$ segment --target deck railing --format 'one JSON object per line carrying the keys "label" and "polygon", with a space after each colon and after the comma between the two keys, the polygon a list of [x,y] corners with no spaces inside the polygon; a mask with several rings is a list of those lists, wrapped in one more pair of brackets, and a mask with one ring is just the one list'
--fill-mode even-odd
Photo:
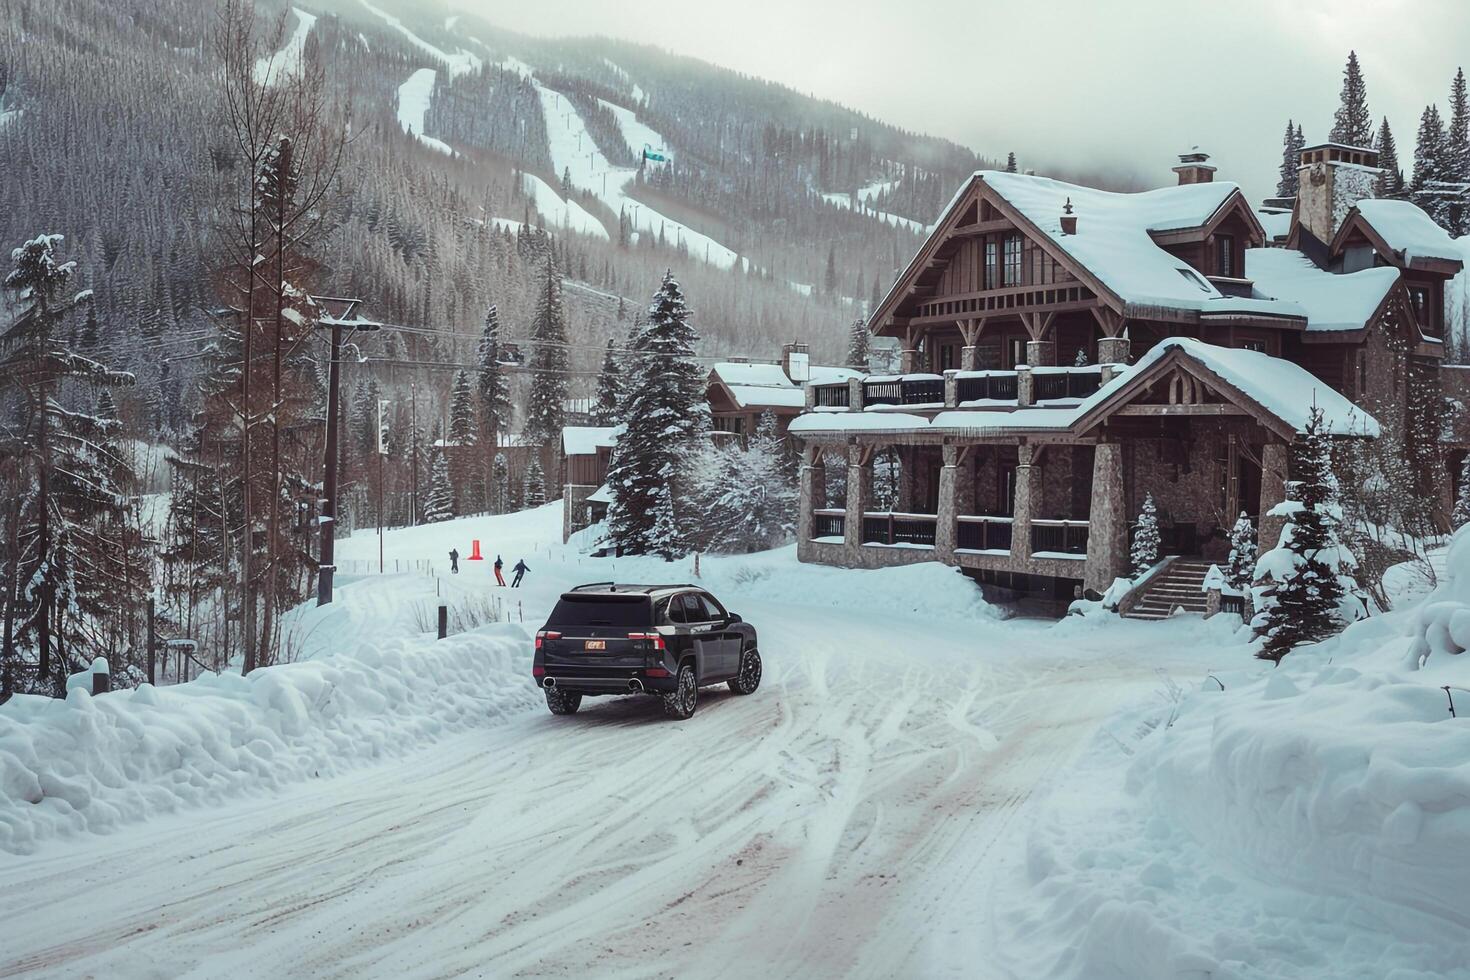
{"label": "deck railing", "polygon": [[981,516],[966,516],[957,517],[956,548],[964,550],[987,551],[1010,551],[1012,541],[1013,521],[1011,517],[985,515]]}
{"label": "deck railing", "polygon": [[850,407],[850,389],[846,382],[839,383],[813,384],[813,390],[815,407],[844,408]]}
{"label": "deck railing", "polygon": [[812,538],[844,537],[845,532],[845,511],[841,509],[819,509],[814,512]]}
{"label": "deck railing", "polygon": [[1043,519],[1032,519],[1031,524],[1031,537],[1032,553],[1042,552],[1046,553],[1085,556],[1087,551],[1089,528],[1089,520]]}
{"label": "deck railing", "polygon": [[945,399],[943,379],[930,376],[898,377],[864,381],[863,406],[880,405],[904,405],[943,404]]}
{"label": "deck railing", "polygon": [[862,540],[864,544],[935,546],[937,515],[882,512],[868,512],[863,515],[863,533]]}
{"label": "deck railing", "polygon": [[1013,372],[990,372],[980,376],[961,376],[956,378],[956,402],[963,403],[980,400],[1015,401],[1018,397],[1018,373]]}
{"label": "deck railing", "polygon": [[1092,365],[1065,369],[1039,368],[1033,369],[1034,401],[1039,402],[1063,399],[1083,399],[1096,392],[1101,386],[1101,366]]}

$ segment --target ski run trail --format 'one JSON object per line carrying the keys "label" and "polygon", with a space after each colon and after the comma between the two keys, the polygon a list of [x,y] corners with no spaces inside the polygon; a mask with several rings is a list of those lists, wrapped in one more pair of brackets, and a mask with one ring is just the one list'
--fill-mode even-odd
{"label": "ski run trail", "polygon": [[[936,565],[869,573],[800,565],[789,548],[759,556],[705,560],[702,582],[759,629],[766,674],[750,698],[707,688],[691,721],[669,722],[653,698],[589,698],[576,716],[555,717],[524,696],[502,720],[451,734],[423,749],[338,775],[129,824],[110,833],[48,840],[29,856],[0,855],[0,977],[391,977],[627,976],[769,977],[1028,976],[1008,960],[1002,916],[1024,888],[1025,833],[1035,802],[1112,713],[1159,690],[1161,669],[1199,676],[1198,650],[1151,647],[1146,624],[1080,632],[1044,622],[995,620],[968,582]],[[522,517],[474,518],[387,534],[385,560],[431,560],[444,571],[446,551],[483,536],[488,557],[433,585],[421,574],[342,576],[338,602],[304,639],[304,649],[353,649],[413,623],[407,606],[438,589],[456,597],[493,594],[526,623],[525,683],[529,689],[529,637],[558,593],[576,582],[603,578],[688,580],[691,568],[636,559],[597,562],[557,543],[559,503]],[[489,565],[496,555],[531,566],[524,590],[493,589]],[[361,531],[338,546],[346,567],[376,565],[377,536]]]}

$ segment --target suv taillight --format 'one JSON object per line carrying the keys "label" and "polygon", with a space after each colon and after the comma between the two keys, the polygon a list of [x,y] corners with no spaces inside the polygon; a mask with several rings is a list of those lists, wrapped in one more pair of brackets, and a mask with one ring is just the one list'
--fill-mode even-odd
{"label": "suv taillight", "polygon": [[535,638],[535,649],[540,650],[543,646],[543,640],[548,639],[554,640],[561,638],[562,634],[556,631],[541,630],[536,633]]}
{"label": "suv taillight", "polygon": [[666,648],[661,634],[656,632],[649,633],[637,632],[631,632],[627,635],[629,640],[640,640],[650,642],[655,650],[662,650]]}

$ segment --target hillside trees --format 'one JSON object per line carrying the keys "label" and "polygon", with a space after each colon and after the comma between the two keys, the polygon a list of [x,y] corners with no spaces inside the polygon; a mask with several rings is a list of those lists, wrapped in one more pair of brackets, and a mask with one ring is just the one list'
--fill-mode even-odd
{"label": "hillside trees", "polygon": [[67,406],[89,404],[107,387],[132,385],[133,378],[69,349],[67,324],[92,299],[89,290],[67,296],[77,273],[75,262],[62,260],[62,235],[39,235],[15,249],[2,287],[17,304],[18,314],[0,339],[0,408],[6,423],[0,427],[0,470],[7,502],[3,618],[0,640],[0,702],[20,690],[64,696],[66,675],[92,656],[106,652],[103,639],[119,619],[137,608],[146,580],[137,539],[127,521],[134,473],[112,438],[120,426],[115,419]]}

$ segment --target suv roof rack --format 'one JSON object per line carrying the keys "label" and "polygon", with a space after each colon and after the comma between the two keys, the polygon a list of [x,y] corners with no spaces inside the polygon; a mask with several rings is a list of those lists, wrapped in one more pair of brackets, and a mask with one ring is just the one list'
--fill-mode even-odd
{"label": "suv roof rack", "polygon": [[621,592],[629,593],[636,592],[649,593],[665,590],[688,588],[703,588],[691,583],[646,584],[619,583],[609,581],[580,584],[572,588],[568,592],[598,591]]}

